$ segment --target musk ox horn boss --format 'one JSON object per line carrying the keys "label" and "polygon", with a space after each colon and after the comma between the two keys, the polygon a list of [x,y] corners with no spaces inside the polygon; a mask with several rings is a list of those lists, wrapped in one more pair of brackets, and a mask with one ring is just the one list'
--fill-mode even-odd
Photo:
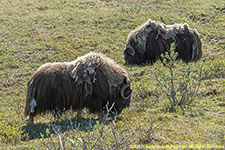
{"label": "musk ox horn boss", "polygon": [[179,53],[177,59],[181,59],[185,62],[196,61],[200,59],[202,55],[202,43],[199,34],[196,29],[191,29],[186,23],[180,24],[166,25],[162,23],[154,21],[150,19],[149,20],[135,29],[129,33],[127,40],[127,44],[124,53],[125,64],[135,64],[139,65],[148,64],[153,64],[156,60],[161,59],[162,62],[162,58],[160,56],[162,53],[169,52],[170,46],[171,43],[175,42],[175,51]]}
{"label": "musk ox horn boss", "polygon": [[34,122],[34,116],[44,114],[47,112],[62,112],[72,108],[73,111],[78,111],[78,113],[85,108],[91,113],[96,113],[99,115],[104,112],[106,105],[113,106],[112,112],[113,111],[118,114],[126,107],[130,105],[132,91],[130,87],[130,82],[127,71],[122,67],[109,58],[102,54],[96,53],[90,53],[76,59],[75,61],[69,62],[62,62],[48,63],[41,66],[35,71],[28,82],[27,97],[25,105],[25,109],[24,114],[28,122]]}

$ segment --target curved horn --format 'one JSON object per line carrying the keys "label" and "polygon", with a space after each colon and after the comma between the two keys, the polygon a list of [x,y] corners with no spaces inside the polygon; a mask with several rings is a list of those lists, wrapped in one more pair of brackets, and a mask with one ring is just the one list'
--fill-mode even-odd
{"label": "curved horn", "polygon": [[129,83],[125,85],[122,87],[122,88],[120,93],[122,98],[126,100],[129,99],[130,95],[130,94],[126,97],[124,94],[125,90],[130,87]]}
{"label": "curved horn", "polygon": [[130,43],[126,45],[126,50],[125,51],[129,54],[133,56],[135,55],[135,51],[131,45]]}

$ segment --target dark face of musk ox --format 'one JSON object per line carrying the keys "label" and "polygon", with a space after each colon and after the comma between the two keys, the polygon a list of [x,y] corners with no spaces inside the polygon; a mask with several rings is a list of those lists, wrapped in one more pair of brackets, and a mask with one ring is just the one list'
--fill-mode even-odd
{"label": "dark face of musk ox", "polygon": [[105,111],[105,113],[108,109],[112,108],[111,109],[109,113],[111,117],[115,117],[114,116],[121,113],[123,109],[130,106],[132,90],[130,86],[130,80],[128,79],[124,79],[124,81],[122,85],[118,87],[117,93],[114,93],[118,96],[117,99],[119,100],[111,101],[113,102],[109,104],[105,104],[105,108],[104,106],[103,111]]}
{"label": "dark face of musk ox", "polygon": [[132,89],[130,87],[130,80],[128,79],[129,80],[124,80],[124,83],[122,87],[121,86],[120,95],[120,100],[121,98],[120,102],[122,102],[117,105],[119,106],[115,105],[115,107],[119,114],[120,112],[121,114],[122,109],[130,106],[131,98]]}
{"label": "dark face of musk ox", "polygon": [[137,44],[133,43],[135,42],[131,40],[126,46],[125,50],[124,51],[124,56],[125,64],[133,64],[142,65],[144,63],[145,57],[144,55],[145,53],[142,47]]}

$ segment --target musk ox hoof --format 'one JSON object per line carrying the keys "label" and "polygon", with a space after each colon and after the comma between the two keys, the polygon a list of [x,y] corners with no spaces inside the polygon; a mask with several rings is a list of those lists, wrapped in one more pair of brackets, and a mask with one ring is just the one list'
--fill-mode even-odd
{"label": "musk ox hoof", "polygon": [[77,118],[81,118],[82,114],[82,110],[78,110],[77,113],[76,117],[77,115]]}
{"label": "musk ox hoof", "polygon": [[34,122],[34,117],[30,116],[28,116],[25,120],[26,124],[33,124]]}

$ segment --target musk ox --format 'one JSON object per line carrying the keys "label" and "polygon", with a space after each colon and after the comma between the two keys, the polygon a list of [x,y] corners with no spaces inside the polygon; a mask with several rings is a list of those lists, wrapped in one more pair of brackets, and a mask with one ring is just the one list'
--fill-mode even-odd
{"label": "musk ox", "polygon": [[62,62],[48,63],[41,66],[34,72],[28,82],[27,97],[25,105],[25,109],[24,114],[28,122],[34,122],[34,116],[44,114],[47,112],[62,112],[69,109],[80,112],[82,109],[86,108],[91,113],[102,114],[106,108],[107,104],[110,108],[112,105],[112,112],[116,112],[118,114],[126,107],[130,105],[132,91],[130,87],[130,82],[127,71],[122,67],[109,58],[103,55],[98,53],[89,53],[85,55],[78,58],[74,61],[70,62]]}
{"label": "musk ox", "polygon": [[165,24],[158,22],[149,19],[149,20],[129,33],[127,40],[127,44],[124,53],[125,64],[135,64],[139,65],[148,64],[152,64],[159,59],[163,60],[160,56],[162,53],[169,52],[170,47],[171,43],[175,42],[175,51],[179,53],[177,59],[181,59],[185,62],[196,61],[200,59],[202,55],[202,43],[199,34],[196,29],[191,29],[186,23],[182,24],[165,25]]}

